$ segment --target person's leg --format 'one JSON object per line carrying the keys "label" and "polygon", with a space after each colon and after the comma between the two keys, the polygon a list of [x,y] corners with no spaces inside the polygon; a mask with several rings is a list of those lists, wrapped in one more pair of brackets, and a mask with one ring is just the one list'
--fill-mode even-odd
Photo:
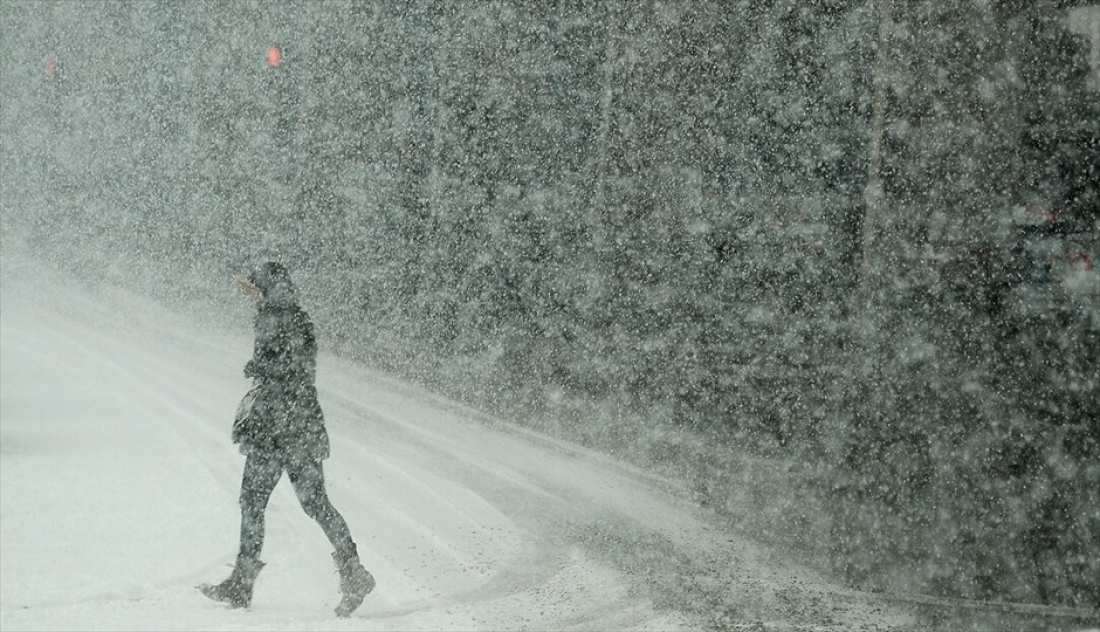
{"label": "person's leg", "polygon": [[240,546],[235,566],[229,578],[216,585],[204,584],[199,587],[204,594],[212,599],[224,602],[233,607],[248,607],[251,602],[254,582],[264,564],[258,559],[263,546],[264,528],[264,514],[268,500],[282,473],[282,465],[278,460],[264,455],[250,454],[246,459],[242,481],[239,502],[241,510]]}
{"label": "person's leg", "polygon": [[359,559],[357,549],[345,520],[332,504],[328,497],[325,489],[322,465],[319,461],[299,461],[288,466],[288,474],[304,511],[318,522],[335,549],[333,555],[340,577],[342,600],[335,610],[337,616],[348,617],[362,602],[367,594],[373,590],[375,583],[373,576],[364,568]]}
{"label": "person's leg", "polygon": [[271,495],[281,476],[283,467],[279,460],[268,455],[252,453],[247,456],[243,473],[239,501],[241,516],[239,558],[257,560],[263,547],[265,528],[265,511]]}
{"label": "person's leg", "polygon": [[341,558],[351,557],[357,554],[356,547],[347,524],[343,517],[332,504],[326,493],[322,464],[314,461],[298,461],[287,466],[288,474],[298,499],[305,513],[318,522],[332,545]]}

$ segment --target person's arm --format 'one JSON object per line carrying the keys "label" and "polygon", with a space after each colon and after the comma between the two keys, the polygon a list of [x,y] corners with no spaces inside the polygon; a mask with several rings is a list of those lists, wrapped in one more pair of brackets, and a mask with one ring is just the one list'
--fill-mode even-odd
{"label": "person's arm", "polygon": [[289,367],[289,350],[286,342],[287,336],[282,333],[278,317],[274,314],[268,313],[262,313],[257,316],[255,330],[254,355],[245,366],[244,373],[246,377],[265,379],[278,379],[285,376]]}
{"label": "person's arm", "polygon": [[296,327],[297,335],[293,337],[297,344],[290,350],[289,365],[289,372],[312,385],[315,379],[317,346],[312,323],[304,313],[299,313],[296,319]]}
{"label": "person's arm", "polygon": [[257,377],[263,379],[290,380],[305,380],[310,382],[314,379],[317,349],[312,324],[304,313],[299,311],[288,314],[272,315],[263,315],[257,319],[256,336],[253,359],[246,364],[245,371],[246,377]]}

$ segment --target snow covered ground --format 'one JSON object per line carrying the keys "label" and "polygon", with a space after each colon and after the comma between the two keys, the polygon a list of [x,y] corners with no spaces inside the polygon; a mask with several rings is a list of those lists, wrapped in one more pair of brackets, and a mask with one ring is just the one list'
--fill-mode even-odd
{"label": "snow covered ground", "polygon": [[228,439],[231,414],[247,385],[240,370],[251,351],[250,337],[197,326],[151,303],[118,291],[86,291],[73,284],[35,278],[22,272],[3,275],[0,323],[0,630],[310,630],[695,629],[708,624],[747,629],[882,629],[906,624],[907,618],[862,595],[832,586],[819,577],[718,528],[676,485],[594,453],[475,415],[458,405],[349,362],[322,353],[317,378],[333,444],[333,457],[325,463],[330,495],[350,524],[364,562],[377,578],[378,588],[349,620],[333,617],[339,586],[322,531],[303,514],[285,477],[271,499],[263,571],[250,611],[231,610],[204,599],[192,586],[225,577],[237,545],[237,489],[243,460]]}

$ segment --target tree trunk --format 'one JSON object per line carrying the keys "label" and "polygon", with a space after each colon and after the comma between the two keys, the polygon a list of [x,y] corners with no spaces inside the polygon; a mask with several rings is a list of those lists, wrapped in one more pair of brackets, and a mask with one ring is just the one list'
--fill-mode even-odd
{"label": "tree trunk", "polygon": [[614,71],[616,64],[616,29],[619,12],[617,2],[606,2],[606,33],[604,62],[602,66],[601,91],[599,106],[599,124],[596,141],[596,153],[595,178],[591,209],[595,218],[605,203],[605,185],[609,160],[610,124],[613,96]]}
{"label": "tree trunk", "polygon": [[883,263],[883,231],[887,230],[885,199],[881,177],[882,159],[882,141],[885,123],[886,77],[888,62],[886,47],[887,30],[891,19],[893,0],[876,0],[877,22],[876,56],[872,72],[872,113],[867,182],[863,191],[864,207],[864,216],[862,224],[862,267],[860,283],[866,300]]}

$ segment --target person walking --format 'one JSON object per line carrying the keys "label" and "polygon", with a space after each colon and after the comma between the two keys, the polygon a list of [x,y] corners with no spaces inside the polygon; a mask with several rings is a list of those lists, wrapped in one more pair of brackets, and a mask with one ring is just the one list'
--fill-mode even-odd
{"label": "person walking", "polygon": [[264,539],[264,515],[271,493],[285,470],[305,513],[318,522],[335,550],[332,555],[339,573],[342,598],[335,611],[338,616],[348,617],[375,587],[374,577],[363,567],[346,521],[330,501],[325,488],[322,461],[329,456],[330,445],[315,385],[316,343],[311,320],[298,303],[295,290],[285,266],[277,262],[265,262],[246,278],[236,277],[243,291],[257,300],[254,353],[243,370],[246,377],[254,378],[254,386],[240,403],[231,438],[245,457],[239,501],[241,510],[240,543],[236,563],[230,576],[219,584],[203,584],[199,588],[206,596],[236,608],[247,608],[251,604],[254,583],[264,563],[259,559]]}

